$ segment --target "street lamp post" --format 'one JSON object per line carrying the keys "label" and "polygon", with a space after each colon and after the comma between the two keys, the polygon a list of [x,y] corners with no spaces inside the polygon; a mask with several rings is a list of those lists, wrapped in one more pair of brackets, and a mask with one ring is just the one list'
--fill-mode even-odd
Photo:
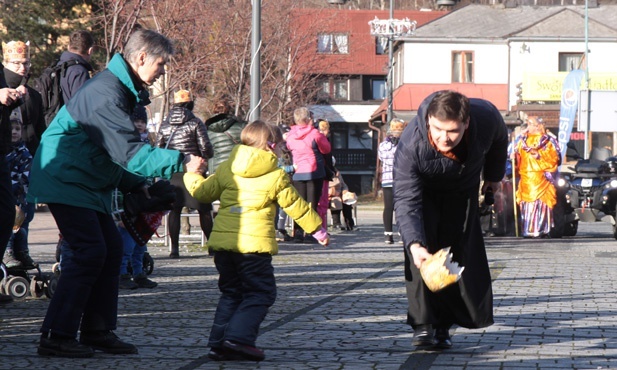
{"label": "street lamp post", "polygon": [[393,117],[393,41],[397,38],[407,36],[411,36],[415,30],[417,22],[415,21],[411,21],[407,18],[403,19],[404,20],[393,19],[393,0],[390,0],[390,18],[385,20],[381,20],[376,17],[373,21],[368,22],[371,29],[370,31],[371,35],[387,39],[388,43],[388,67],[387,80],[388,106],[386,123],[390,121]]}
{"label": "street lamp post", "polygon": [[260,67],[261,57],[261,4],[261,0],[252,0],[252,37],[251,41],[252,47],[250,70],[250,106],[249,121],[252,121],[260,119],[261,111],[261,71]]}

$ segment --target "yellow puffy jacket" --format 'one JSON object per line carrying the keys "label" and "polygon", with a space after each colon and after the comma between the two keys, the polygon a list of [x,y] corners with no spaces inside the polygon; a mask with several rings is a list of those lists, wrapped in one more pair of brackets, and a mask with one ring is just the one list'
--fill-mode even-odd
{"label": "yellow puffy jacket", "polygon": [[277,158],[273,153],[243,145],[237,145],[233,149],[229,159],[216,168],[216,173],[206,178],[196,173],[185,173],[184,182],[190,194],[201,202],[210,203],[219,199],[220,205],[211,236],[207,243],[209,249],[216,251],[229,251],[241,253],[278,253],[278,245],[275,238],[275,229],[276,203],[308,233],[313,233],[321,229],[322,219],[299,194],[290,182],[289,177],[283,170],[277,167]]}

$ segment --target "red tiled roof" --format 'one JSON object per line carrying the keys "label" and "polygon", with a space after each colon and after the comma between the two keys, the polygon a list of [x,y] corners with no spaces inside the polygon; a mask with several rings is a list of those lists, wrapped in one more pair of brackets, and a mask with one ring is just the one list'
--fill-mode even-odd
{"label": "red tiled roof", "polygon": [[[393,111],[417,111],[421,103],[427,96],[436,91],[449,89],[457,91],[469,97],[486,99],[495,105],[501,111],[508,111],[507,90],[507,84],[403,84],[396,89],[393,93]],[[379,107],[372,115],[371,120],[374,120],[387,111],[388,105],[387,99],[381,103]]]}

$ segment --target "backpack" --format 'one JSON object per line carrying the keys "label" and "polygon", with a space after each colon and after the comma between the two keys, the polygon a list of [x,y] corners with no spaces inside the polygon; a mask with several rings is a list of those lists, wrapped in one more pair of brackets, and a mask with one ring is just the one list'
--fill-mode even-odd
{"label": "backpack", "polygon": [[66,74],[67,69],[71,66],[81,64],[78,60],[73,60],[66,61],[59,65],[57,63],[49,67],[45,68],[40,76],[32,81],[32,87],[41,94],[44,111],[44,115],[46,126],[50,124],[60,109],[64,104],[62,90],[60,81]]}

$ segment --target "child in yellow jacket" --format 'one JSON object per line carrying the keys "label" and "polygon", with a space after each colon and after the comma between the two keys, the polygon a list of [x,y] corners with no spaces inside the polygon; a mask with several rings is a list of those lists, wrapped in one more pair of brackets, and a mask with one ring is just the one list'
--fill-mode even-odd
{"label": "child in yellow jacket", "polygon": [[276,297],[276,287],[271,257],[278,252],[274,223],[277,204],[305,230],[310,233],[324,246],[328,245],[329,237],[319,216],[296,191],[284,170],[278,167],[278,160],[272,149],[275,143],[275,126],[257,120],[244,128],[241,135],[242,145],[235,146],[229,159],[216,168],[216,172],[206,179],[201,174],[205,162],[196,156],[186,166],[187,172],[184,176],[185,185],[190,194],[201,202],[209,203],[220,199],[220,206],[207,247],[213,251],[215,264],[219,273],[219,288],[221,293],[209,339],[208,345],[211,349],[207,356],[217,361],[239,359],[260,361],[265,358],[264,352],[255,346],[259,328]]}

